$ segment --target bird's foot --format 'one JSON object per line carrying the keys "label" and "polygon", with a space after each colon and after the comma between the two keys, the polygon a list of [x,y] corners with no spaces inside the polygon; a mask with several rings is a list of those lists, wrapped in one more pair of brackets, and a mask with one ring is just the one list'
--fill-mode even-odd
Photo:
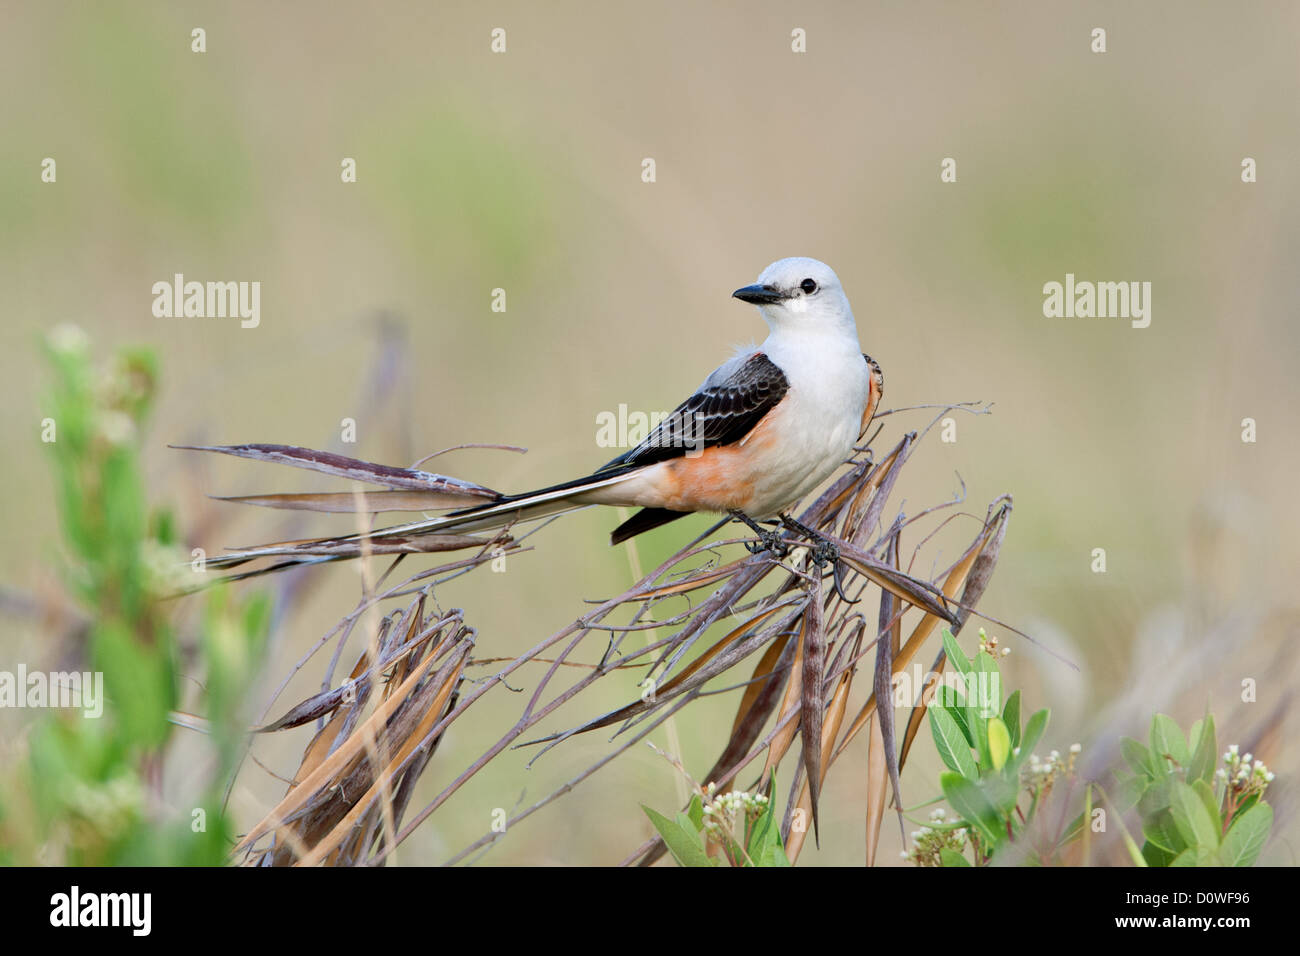
{"label": "bird's foot", "polygon": [[777,530],[764,528],[743,512],[739,511],[731,511],[733,519],[743,522],[754,532],[759,540],[745,542],[746,549],[752,554],[759,554],[765,552],[769,552],[779,560],[787,556],[790,550],[784,539]]}
{"label": "bird's foot", "polygon": [[860,601],[848,598],[843,588],[843,563],[840,558],[839,549],[835,544],[823,535],[794,518],[783,514],[781,520],[785,527],[803,536],[813,543],[809,556],[811,563],[820,571],[828,565],[831,567],[835,592],[846,604],[854,604]]}

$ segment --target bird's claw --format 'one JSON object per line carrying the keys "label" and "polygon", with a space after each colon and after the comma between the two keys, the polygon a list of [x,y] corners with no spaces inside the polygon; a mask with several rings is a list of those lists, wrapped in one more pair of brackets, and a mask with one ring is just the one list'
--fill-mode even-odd
{"label": "bird's claw", "polygon": [[746,549],[752,554],[759,554],[765,552],[769,552],[778,559],[782,559],[788,555],[790,550],[781,535],[774,531],[758,530],[758,540],[745,542]]}
{"label": "bird's claw", "polygon": [[810,552],[810,558],[815,567],[821,569],[828,564],[839,565],[839,552],[837,547],[826,539],[818,537],[815,545]]}
{"label": "bird's claw", "polygon": [[838,547],[828,539],[792,518],[785,518],[787,526],[803,534],[815,543],[810,552],[810,562],[820,571],[830,564],[832,573],[834,590],[838,597],[848,605],[860,603],[860,599],[850,599],[843,588],[843,562],[841,561]]}
{"label": "bird's claw", "polygon": [[732,518],[745,524],[753,531],[758,540],[745,542],[745,546],[749,553],[756,555],[765,552],[769,552],[779,560],[787,556],[790,550],[784,539],[777,531],[765,529],[743,512],[736,510],[731,512]]}
{"label": "bird's claw", "polygon": [[834,563],[832,572],[834,589],[836,593],[843,602],[849,605],[859,603],[861,599],[850,599],[843,589],[842,575],[844,564],[838,560],[838,554],[837,559]]}

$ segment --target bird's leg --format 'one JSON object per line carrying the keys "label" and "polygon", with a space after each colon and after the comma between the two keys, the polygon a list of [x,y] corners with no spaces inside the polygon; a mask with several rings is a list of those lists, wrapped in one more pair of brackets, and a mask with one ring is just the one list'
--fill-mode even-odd
{"label": "bird's leg", "polygon": [[830,563],[832,571],[834,587],[837,594],[846,604],[860,603],[848,597],[843,588],[842,575],[843,564],[840,559],[838,548],[823,535],[789,515],[781,514],[780,518],[785,527],[805,537],[814,545],[810,551],[810,561],[820,570]]}
{"label": "bird's leg", "polygon": [[746,542],[745,546],[751,554],[757,554],[767,550],[779,559],[784,558],[789,552],[789,548],[777,531],[764,528],[742,511],[732,509],[730,513],[733,519],[743,522],[755,533],[759,540],[755,542]]}

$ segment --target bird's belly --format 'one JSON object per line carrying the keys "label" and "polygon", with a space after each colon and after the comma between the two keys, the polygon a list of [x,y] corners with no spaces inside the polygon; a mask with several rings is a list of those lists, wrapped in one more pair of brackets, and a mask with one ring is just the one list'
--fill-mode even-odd
{"label": "bird's belly", "polygon": [[814,415],[795,401],[788,401],[772,411],[739,443],[708,448],[701,453],[658,463],[616,485],[593,492],[589,498],[593,503],[624,504],[684,511],[742,511],[755,518],[771,516],[812,490],[851,454],[860,423],[861,409],[834,416]]}

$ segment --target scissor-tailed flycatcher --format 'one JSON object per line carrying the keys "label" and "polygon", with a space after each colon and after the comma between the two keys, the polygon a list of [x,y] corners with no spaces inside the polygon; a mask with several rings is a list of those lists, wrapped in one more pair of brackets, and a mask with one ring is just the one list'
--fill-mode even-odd
{"label": "scissor-tailed flycatcher", "polygon": [[695,511],[730,513],[760,533],[766,547],[774,547],[774,537],[754,522],[781,515],[850,457],[878,404],[883,383],[878,365],[861,352],[854,316],[837,276],[826,264],[810,258],[787,258],[769,265],[754,284],[736,290],[732,296],[757,306],[771,333],[761,346],[743,349],[709,375],[700,387],[639,444],[587,476],[525,494],[501,496],[498,500],[438,517],[356,535],[253,549],[215,558],[218,568],[269,555],[356,555],[342,543],[488,530],[593,504],[643,508],[612,532],[614,544]]}

